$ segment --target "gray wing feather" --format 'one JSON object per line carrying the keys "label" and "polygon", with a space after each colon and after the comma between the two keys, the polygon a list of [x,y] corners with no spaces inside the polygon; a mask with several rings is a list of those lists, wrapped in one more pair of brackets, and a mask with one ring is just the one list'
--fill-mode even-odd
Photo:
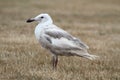
{"label": "gray wing feather", "polygon": [[52,32],[53,31],[46,31],[45,33],[50,36],[55,38],[59,38],[63,37],[69,39],[69,40],[72,39],[72,36],[67,33],[64,33],[56,31]]}
{"label": "gray wing feather", "polygon": [[[65,31],[64,30],[58,31],[60,30],[56,31],[58,30],[54,31],[56,30],[52,31],[47,30],[45,33],[47,35],[54,38],[62,38],[63,37],[74,42],[75,44],[80,46],[80,47],[84,49],[88,49],[89,47],[79,39],[74,37]],[[50,39],[49,40],[50,42]]]}

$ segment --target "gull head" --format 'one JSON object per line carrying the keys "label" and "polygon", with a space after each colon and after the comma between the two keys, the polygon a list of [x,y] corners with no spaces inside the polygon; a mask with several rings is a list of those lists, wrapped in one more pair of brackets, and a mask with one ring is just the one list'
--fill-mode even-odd
{"label": "gull head", "polygon": [[31,18],[26,21],[28,23],[36,21],[40,23],[48,23],[46,24],[50,23],[49,24],[53,23],[52,18],[48,15],[50,14],[43,13],[41,14],[40,14],[37,16],[33,18]]}

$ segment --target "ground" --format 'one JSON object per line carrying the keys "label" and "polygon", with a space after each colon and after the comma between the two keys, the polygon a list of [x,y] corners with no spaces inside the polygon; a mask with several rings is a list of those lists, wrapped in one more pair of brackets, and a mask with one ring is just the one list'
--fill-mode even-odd
{"label": "ground", "polygon": [[[0,80],[120,80],[120,0],[0,0]],[[37,16],[37,15],[41,13],[49,13],[53,19],[55,24],[60,27],[67,31],[73,35],[79,38],[87,44],[90,48],[88,51],[92,54],[100,56],[100,59],[93,61],[78,57],[59,57],[59,61],[57,70],[56,71],[52,70],[51,59],[51,54],[46,50],[42,48],[36,39],[34,35],[34,29],[37,24],[37,23],[26,24],[26,20],[29,18]]]}

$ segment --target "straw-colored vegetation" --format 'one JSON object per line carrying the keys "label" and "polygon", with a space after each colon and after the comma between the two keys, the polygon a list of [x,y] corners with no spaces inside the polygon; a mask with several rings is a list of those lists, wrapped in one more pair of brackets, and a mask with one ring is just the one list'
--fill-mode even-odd
{"label": "straw-colored vegetation", "polygon": [[[0,0],[0,80],[120,80],[120,0]],[[73,35],[79,38],[87,44],[88,44],[90,48],[89,51],[91,54],[99,55],[101,59],[94,61],[89,61],[89,60],[78,57],[59,57],[58,69],[55,71],[52,70],[51,60],[51,56],[49,52],[46,50],[40,47],[39,43],[37,41],[34,36],[34,29],[37,24],[38,23],[27,24],[26,21],[29,18],[34,17],[40,13],[44,13],[43,12],[49,13],[52,17],[54,21],[55,24],[66,30],[72,34]]]}

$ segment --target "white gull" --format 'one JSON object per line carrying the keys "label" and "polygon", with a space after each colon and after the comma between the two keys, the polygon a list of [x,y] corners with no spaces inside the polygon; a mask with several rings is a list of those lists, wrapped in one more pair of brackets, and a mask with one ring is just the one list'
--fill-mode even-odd
{"label": "white gull", "polygon": [[53,68],[55,69],[57,66],[58,58],[59,54],[61,56],[77,56],[86,58],[92,60],[96,59],[99,56],[89,54],[87,51],[87,50],[89,47],[79,39],[73,36],[67,32],[53,24],[53,20],[52,19],[48,14],[44,13],[45,14],[41,14],[35,17],[36,18],[31,18],[26,21],[29,23],[34,21],[38,21],[39,24],[36,26],[35,31],[35,35],[37,39],[41,45],[43,47],[47,49],[52,53],[53,59]]}

